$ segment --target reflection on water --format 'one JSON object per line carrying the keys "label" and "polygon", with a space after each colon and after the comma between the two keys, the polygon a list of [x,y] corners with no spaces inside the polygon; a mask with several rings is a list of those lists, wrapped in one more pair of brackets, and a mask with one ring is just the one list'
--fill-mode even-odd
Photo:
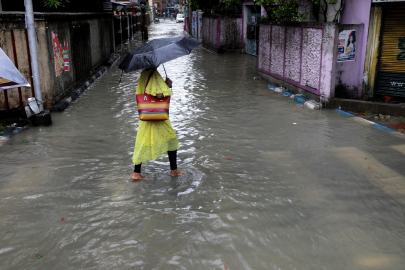
{"label": "reflection on water", "polygon": [[[312,111],[302,108],[289,99],[269,90],[265,81],[255,81],[257,59],[248,55],[217,55],[200,48],[190,55],[164,65],[174,84],[170,118],[180,140],[179,167],[187,173],[179,177],[170,177],[168,158],[144,164],[143,171],[149,180],[132,184],[130,178],[133,167],[131,161],[138,121],[135,99],[135,89],[140,72],[124,74],[122,83],[118,84],[121,71],[114,67],[66,111],[53,115],[54,126],[32,128],[10,139],[0,150],[0,269],[226,269],[351,269],[403,269],[405,244],[403,211],[405,186],[404,175],[405,139],[357,123],[328,110]],[[150,27],[150,38],[180,35],[183,25],[168,21]],[[120,51],[122,58],[127,51],[142,44],[138,39]],[[38,261],[36,254],[45,256]],[[159,72],[165,75],[161,66]]]}

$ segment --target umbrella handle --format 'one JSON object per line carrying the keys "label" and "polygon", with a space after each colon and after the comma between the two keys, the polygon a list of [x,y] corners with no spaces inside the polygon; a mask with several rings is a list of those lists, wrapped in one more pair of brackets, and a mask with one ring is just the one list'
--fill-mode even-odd
{"label": "umbrella handle", "polygon": [[162,64],[163,67],[166,75],[166,79],[167,79],[167,75],[164,65]]}

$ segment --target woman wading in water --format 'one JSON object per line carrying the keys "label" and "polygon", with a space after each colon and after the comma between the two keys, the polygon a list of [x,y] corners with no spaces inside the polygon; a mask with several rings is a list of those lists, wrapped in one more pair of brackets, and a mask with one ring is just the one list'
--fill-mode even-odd
{"label": "woman wading in water", "polygon": [[[176,176],[184,174],[177,169],[177,150],[180,148],[177,136],[171,125],[170,120],[160,121],[144,121],[140,120],[138,129],[133,157],[133,162],[135,165],[134,172],[132,176],[132,181],[144,180],[146,178],[141,175],[141,164],[148,161],[169,156],[170,164],[170,176]],[[157,67],[152,69],[147,69],[142,71],[137,88],[136,94],[141,94],[145,93],[150,95],[155,96],[159,99],[172,95],[172,91],[170,89],[172,82],[168,79],[166,79],[166,83],[157,71]],[[151,71],[153,73],[150,78]]]}

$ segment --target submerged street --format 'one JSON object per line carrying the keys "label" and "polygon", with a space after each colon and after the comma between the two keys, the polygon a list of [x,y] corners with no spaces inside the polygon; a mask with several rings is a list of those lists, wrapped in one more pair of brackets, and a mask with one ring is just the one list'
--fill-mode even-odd
{"label": "submerged street", "polygon": [[[266,81],[253,79],[257,74],[257,58],[246,54],[215,54],[200,47],[189,55],[165,64],[168,76],[173,82],[173,94],[170,109],[170,119],[179,139],[178,166],[186,174],[170,178],[168,158],[142,164],[142,172],[149,180],[130,182],[133,170],[132,157],[138,123],[135,92],[140,72],[124,74],[120,84],[121,71],[117,66],[127,52],[143,45],[139,37],[120,49],[121,59],[100,79],[64,112],[52,114],[53,125],[49,127],[33,127],[14,136],[0,148],[0,269],[294,269],[402,269],[405,263],[404,218],[405,194],[405,137],[379,130],[332,110],[310,110],[269,89]],[[182,35],[183,24],[167,20],[149,27],[149,39]],[[165,79],[163,67],[157,69]]]}

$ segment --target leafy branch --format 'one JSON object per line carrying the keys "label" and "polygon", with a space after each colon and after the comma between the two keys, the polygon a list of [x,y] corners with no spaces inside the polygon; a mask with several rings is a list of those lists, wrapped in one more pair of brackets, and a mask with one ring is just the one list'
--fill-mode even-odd
{"label": "leafy branch", "polygon": [[[344,5],[344,0],[253,0],[254,4],[257,6],[263,6],[266,10],[270,20],[274,20],[279,22],[284,21],[305,21],[311,13],[315,11],[315,17],[318,21],[318,12],[321,11],[321,13],[324,17],[326,23],[326,16],[328,12],[328,6],[336,4],[339,1],[341,2],[340,9],[336,12],[339,13]],[[209,7],[224,5],[228,6],[235,5],[239,5],[243,2],[240,0],[212,0],[208,1],[204,0],[189,0],[190,5],[194,9],[211,6]],[[335,20],[338,15],[336,13]]]}
{"label": "leafy branch", "polygon": [[43,0],[44,2],[44,6],[48,8],[53,8],[57,9],[57,8],[65,6],[63,4],[64,2],[69,3],[69,0]]}

